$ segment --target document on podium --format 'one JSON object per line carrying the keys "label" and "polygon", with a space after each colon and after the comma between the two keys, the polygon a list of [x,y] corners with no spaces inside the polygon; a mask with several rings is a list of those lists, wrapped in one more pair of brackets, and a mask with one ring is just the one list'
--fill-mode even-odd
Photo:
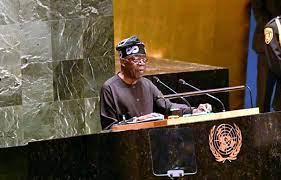
{"label": "document on podium", "polygon": [[158,120],[162,120],[164,119],[164,115],[157,113],[153,113],[147,118],[142,120],[138,120],[137,117],[135,120],[133,119],[129,121],[128,120],[124,122],[126,123],[124,124],[130,124],[141,123],[145,122]]}

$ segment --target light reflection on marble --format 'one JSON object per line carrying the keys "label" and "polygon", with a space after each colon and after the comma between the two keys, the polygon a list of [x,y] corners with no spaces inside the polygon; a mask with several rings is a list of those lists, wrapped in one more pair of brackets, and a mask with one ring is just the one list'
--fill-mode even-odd
{"label": "light reflection on marble", "polygon": [[113,10],[111,0],[81,0],[82,6],[82,14],[87,17],[90,16],[96,15],[109,16],[113,16]]}
{"label": "light reflection on marble", "polygon": [[22,22],[32,21],[39,20],[48,20],[49,13],[50,9],[50,4],[49,0],[19,0],[20,6],[19,21]]}
{"label": "light reflection on marble", "polygon": [[78,59],[82,59],[83,57],[83,42],[82,44],[83,36],[83,24],[84,18],[80,18],[82,19],[75,19],[67,20],[69,19],[64,19],[57,21],[51,21],[52,25],[52,50],[53,60],[56,61],[71,60]]}
{"label": "light reflection on marble", "polygon": [[85,134],[85,108],[84,99],[78,99],[80,100],[60,101],[56,102],[58,110],[58,114],[55,120],[54,125],[56,128],[55,132],[56,136],[56,137],[60,137],[73,136],[78,135]]}
{"label": "light reflection on marble", "polygon": [[55,124],[54,122],[57,117],[57,110],[56,106],[54,102],[49,102],[47,103],[34,103],[29,105],[25,105],[23,106],[23,110],[22,119],[19,124],[20,128],[23,133],[24,139],[22,143],[25,144],[28,142],[37,140],[50,139],[55,137],[55,133],[56,129]]}
{"label": "light reflection on marble", "polygon": [[44,21],[49,20],[68,19],[85,17],[96,16],[113,16],[112,9],[112,4],[111,0],[50,0],[0,0],[0,25],[12,24],[20,22],[20,23],[39,20]]}
{"label": "light reflection on marble", "polygon": [[113,32],[113,28],[107,28],[109,27],[113,27],[113,17],[111,16],[98,16],[100,17],[87,18],[85,19],[84,26],[85,27],[84,32],[83,44],[84,48],[84,57],[86,58],[90,58],[102,56],[112,56],[114,55]]}
{"label": "light reflection on marble", "polygon": [[20,59],[20,48],[21,42],[20,42],[22,38],[20,31],[20,26],[17,24],[10,24],[8,25],[0,25],[0,66],[10,70],[12,73],[19,72],[15,69],[20,67],[21,66],[17,66],[21,64]]}
{"label": "light reflection on marble", "polygon": [[8,24],[17,23],[19,20],[19,9],[20,5],[18,0],[1,0],[0,3],[0,25],[4,25]]}
{"label": "light reflection on marble", "polygon": [[99,110],[100,106],[99,102],[99,98],[86,98],[85,101],[85,128],[86,134],[88,134],[99,133],[101,130],[101,125],[99,119]]}
{"label": "light reflection on marble", "polygon": [[80,17],[82,9],[81,6],[81,0],[48,0],[50,4],[49,18],[52,19],[63,19],[65,18],[70,19]]}
{"label": "light reflection on marble", "polygon": [[[84,60],[84,74],[84,88],[83,97],[95,97],[99,96],[100,90],[101,87],[104,82],[112,76],[114,75],[114,58],[111,56],[104,56],[102,57],[88,58]],[[104,74],[101,77],[100,74]]]}
{"label": "light reflection on marble", "polygon": [[83,64],[83,60],[73,60],[69,61],[65,61],[55,62],[53,63],[54,69],[54,97],[55,101],[59,101],[66,100],[82,98],[83,91],[84,85]]}
{"label": "light reflection on marble", "polygon": [[20,57],[20,45],[21,35],[19,30],[20,28],[18,24],[11,24],[7,25],[0,25],[0,106],[5,106],[20,105],[22,101],[21,88],[22,83],[21,80],[21,75],[20,64],[21,66]]}
{"label": "light reflection on marble", "polygon": [[21,58],[23,63],[38,62],[43,62],[50,61],[52,60],[52,56],[51,35],[51,24],[52,23],[48,22],[34,21],[36,22],[30,22],[21,24],[21,32],[23,35],[21,46]]}
{"label": "light reflection on marble", "polygon": [[7,69],[2,68],[4,67],[0,67],[0,106],[6,106],[19,105],[22,103],[22,99],[21,88],[22,84],[21,79],[14,74],[10,73],[12,72]]}
{"label": "light reflection on marble", "polygon": [[48,102],[53,101],[53,68],[52,63],[29,63],[31,64],[26,64],[22,65],[22,92],[23,104],[27,104],[44,102]]}
{"label": "light reflection on marble", "polygon": [[21,143],[22,138],[23,140],[22,133],[20,132],[19,123],[21,120],[22,110],[22,106],[12,106],[8,107],[0,108],[0,120],[1,118],[0,125],[0,147],[5,147],[18,145],[22,144]]}

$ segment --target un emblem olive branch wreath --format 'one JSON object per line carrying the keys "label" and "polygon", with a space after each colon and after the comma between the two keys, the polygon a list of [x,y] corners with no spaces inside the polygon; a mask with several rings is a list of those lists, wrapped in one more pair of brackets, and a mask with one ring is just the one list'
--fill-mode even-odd
{"label": "un emblem olive branch wreath", "polygon": [[227,159],[230,163],[232,159],[233,160],[236,160],[237,158],[237,156],[240,151],[242,144],[242,136],[241,132],[239,128],[236,124],[234,124],[236,136],[237,138],[236,144],[235,144],[231,147],[233,148],[231,152],[228,156],[223,156],[216,148],[214,144],[214,135],[218,135],[215,133],[216,126],[212,126],[214,127],[210,130],[209,139],[209,143],[210,149],[212,153],[216,159],[216,161],[224,163]]}

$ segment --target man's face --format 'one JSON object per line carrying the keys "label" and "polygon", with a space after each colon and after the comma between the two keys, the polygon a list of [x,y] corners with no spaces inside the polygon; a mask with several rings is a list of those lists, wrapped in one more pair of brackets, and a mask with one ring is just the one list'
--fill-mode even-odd
{"label": "man's face", "polygon": [[146,55],[130,55],[132,56],[128,56],[125,58],[121,59],[122,71],[123,69],[124,74],[128,77],[132,79],[138,79],[143,75],[146,68],[146,64],[147,60]]}

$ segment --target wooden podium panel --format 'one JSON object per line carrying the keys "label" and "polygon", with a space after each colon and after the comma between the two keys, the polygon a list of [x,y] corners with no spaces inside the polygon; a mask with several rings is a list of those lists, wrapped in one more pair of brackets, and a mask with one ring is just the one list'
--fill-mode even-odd
{"label": "wooden podium panel", "polygon": [[[281,117],[281,112],[262,113],[256,114],[258,111],[251,109],[239,111],[232,111],[231,115],[237,117],[214,120],[208,120],[197,123],[185,122],[181,122],[186,124],[168,126],[152,129],[152,128],[136,130],[104,133],[84,135],[66,138],[62,138],[31,142],[23,146],[8,148],[0,148],[0,177],[8,177],[5,179],[69,179],[70,176],[73,179],[115,179],[156,180],[169,179],[166,177],[156,177],[152,160],[151,143],[153,141],[156,148],[163,150],[170,149],[170,154],[159,154],[161,160],[168,158],[172,160],[178,155],[174,149],[178,146],[185,148],[184,144],[187,137],[171,138],[168,144],[164,137],[163,143],[152,140],[151,135],[153,129],[155,132],[166,131],[168,135],[172,134],[177,131],[186,132],[185,130],[192,130],[193,143],[195,150],[197,169],[197,173],[189,175],[179,179],[197,180],[202,179],[277,179],[281,176],[281,125],[280,121]],[[236,159],[228,159],[224,162],[218,161],[217,156],[213,154],[210,143],[210,135],[214,135],[214,128],[221,126],[229,125],[239,129],[239,136],[242,137],[242,146],[239,146],[239,150],[235,151]],[[161,140],[163,136],[162,133],[156,133],[154,137]],[[226,131],[226,135],[233,130],[230,129]],[[232,138],[237,138],[238,135],[231,135]],[[179,154],[186,158],[185,153]],[[160,163],[166,166],[166,163],[161,161]],[[224,116],[230,112],[223,112]],[[165,122],[172,122],[171,118]],[[144,124],[152,124],[150,121]],[[229,142],[227,139],[223,142]]]}
{"label": "wooden podium panel", "polygon": [[176,125],[190,123],[200,122],[216,120],[231,118],[236,117],[247,116],[252,115],[259,114],[259,108],[251,108],[249,109],[244,109],[229,111],[224,112],[212,113],[201,115],[195,115],[187,117],[182,117],[173,119],[169,119],[154,121],[138,123],[133,124],[117,125],[112,126],[112,131],[119,131],[134,130],[150,128],[171,125]]}
{"label": "wooden podium panel", "polygon": [[243,109],[230,111],[214,113],[210,113],[208,114],[195,116],[185,117],[181,117],[177,119],[169,119],[167,123],[167,125],[175,125],[188,123],[203,122],[203,121],[216,120],[225,119],[235,117],[247,116],[257,114],[259,114],[259,108],[252,108],[248,109]]}

